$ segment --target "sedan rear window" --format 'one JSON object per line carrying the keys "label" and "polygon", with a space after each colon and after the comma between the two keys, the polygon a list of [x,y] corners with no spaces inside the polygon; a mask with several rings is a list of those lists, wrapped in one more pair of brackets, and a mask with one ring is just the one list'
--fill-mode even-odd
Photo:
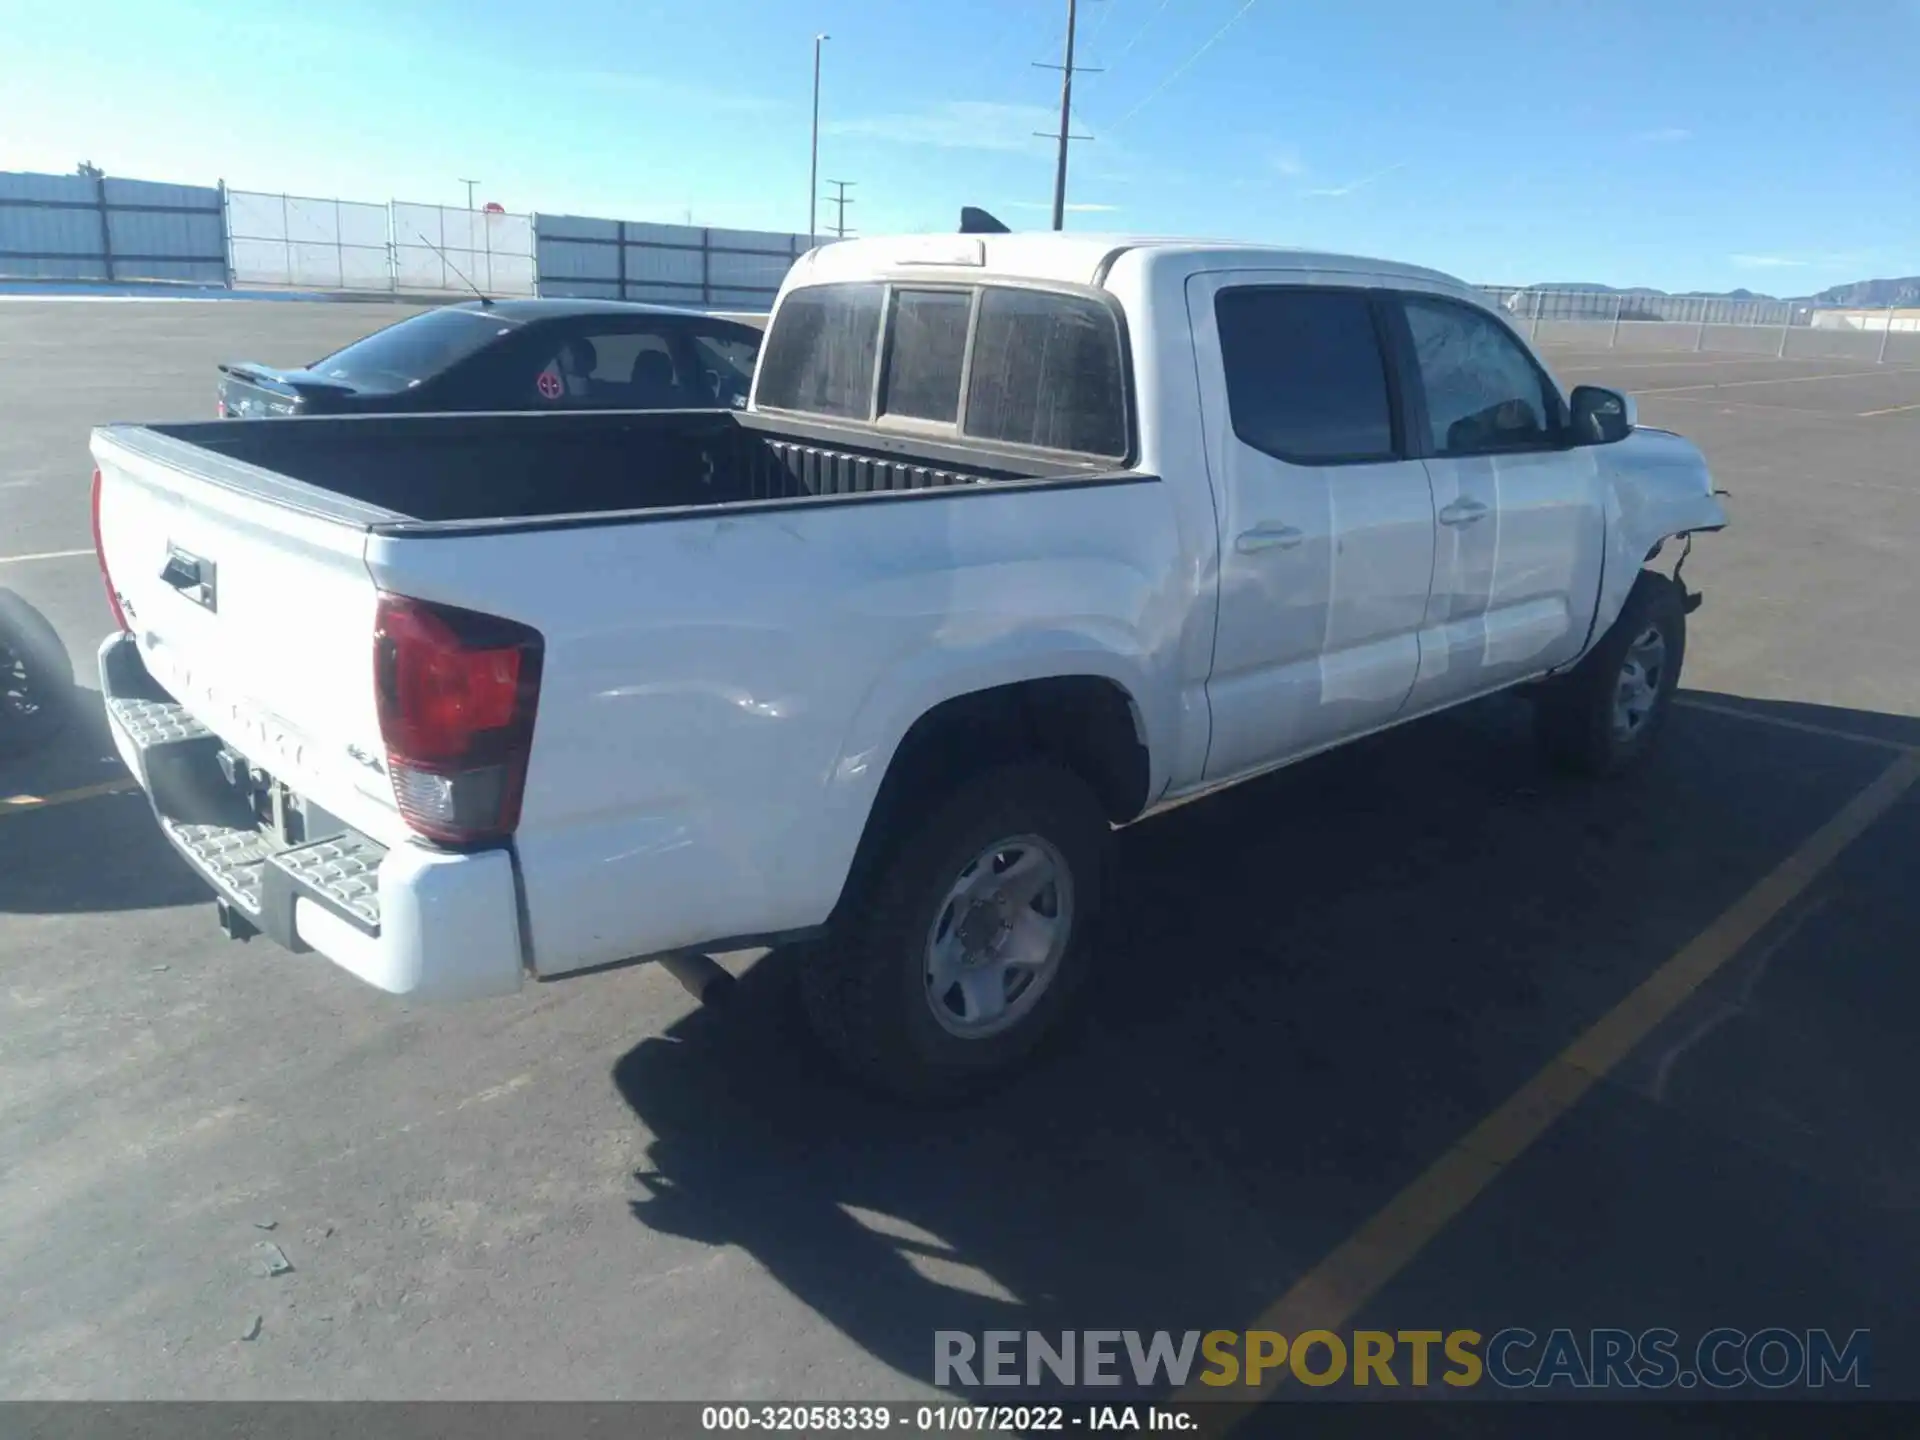
{"label": "sedan rear window", "polygon": [[422,313],[378,331],[313,364],[309,369],[326,379],[340,382],[358,391],[390,393],[406,389],[437,376],[515,328],[500,317],[480,309],[444,308]]}

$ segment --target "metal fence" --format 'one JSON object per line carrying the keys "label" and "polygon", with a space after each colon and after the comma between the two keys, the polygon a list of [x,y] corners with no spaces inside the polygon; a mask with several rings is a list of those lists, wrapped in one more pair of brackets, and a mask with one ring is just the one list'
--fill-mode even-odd
{"label": "metal fence", "polygon": [[380,204],[231,190],[227,192],[228,239],[235,283],[355,292],[463,292],[475,285],[490,295],[533,295],[535,291],[531,216],[396,201]]}
{"label": "metal fence", "polygon": [[220,190],[85,174],[65,176],[0,172],[0,278],[82,281],[160,280],[224,285],[228,282]]}
{"label": "metal fence", "polygon": [[794,260],[812,245],[806,236],[782,232],[744,231],[541,214],[534,216],[539,290],[542,295],[572,295],[766,311]]}
{"label": "metal fence", "polygon": [[1508,312],[1516,325],[1534,341],[1549,347],[1756,355],[1764,357],[1920,361],[1920,327],[1919,310],[1822,307],[1804,301],[1653,294],[1629,291],[1593,291],[1481,285],[1480,292]]}
{"label": "metal fence", "polygon": [[391,291],[394,287],[387,206],[337,200],[231,190],[227,191],[227,215],[232,274],[236,284],[361,291]]}
{"label": "metal fence", "polygon": [[405,290],[466,290],[475,286],[490,295],[533,295],[537,292],[533,216],[395,201],[390,204],[396,289]]}
{"label": "metal fence", "polygon": [[[508,213],[397,201],[371,203],[104,177],[0,172],[0,279],[102,282],[134,280],[281,287],[349,294],[459,294],[474,285],[491,295],[585,296],[765,313],[794,261],[816,242],[809,236],[561,215]],[[1812,302],[1484,284],[1478,288],[1537,342],[1556,347],[1845,358],[1920,363],[1920,309],[1815,306]]]}

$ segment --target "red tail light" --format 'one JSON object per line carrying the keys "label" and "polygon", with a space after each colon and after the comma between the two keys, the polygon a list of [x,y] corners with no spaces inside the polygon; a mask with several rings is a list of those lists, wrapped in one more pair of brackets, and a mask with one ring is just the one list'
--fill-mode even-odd
{"label": "red tail light", "polygon": [[101,507],[102,473],[97,467],[92,474],[90,506],[92,537],[109,607],[117,628],[123,632],[130,629],[120,600],[109,571],[102,540],[100,513]]}
{"label": "red tail light", "polygon": [[442,843],[465,846],[506,838],[518,824],[538,697],[544,646],[540,633],[518,623],[449,606],[384,593],[379,600],[375,637],[375,678],[378,713],[396,800],[403,817],[417,832]]}

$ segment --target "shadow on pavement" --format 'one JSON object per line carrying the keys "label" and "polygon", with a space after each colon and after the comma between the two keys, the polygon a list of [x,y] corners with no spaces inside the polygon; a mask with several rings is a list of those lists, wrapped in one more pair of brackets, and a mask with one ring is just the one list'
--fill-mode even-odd
{"label": "shadow on pavement", "polygon": [[[621,1058],[613,1079],[651,1140],[634,1216],[657,1230],[741,1249],[852,1340],[906,1377],[932,1382],[936,1330],[1229,1329],[1243,1326],[1453,1142],[1744,893],[1886,764],[1884,750],[1696,709],[1676,713],[1662,751],[1643,773],[1612,783],[1573,782],[1542,770],[1525,742],[1525,707],[1504,699],[1360,743],[1122,832],[1117,897],[1085,1020],[1006,1090],[964,1107],[914,1111],[864,1095],[833,1074],[807,1037],[789,981],[803,954],[773,952],[744,975],[728,1006],[699,1010]],[[1907,733],[1911,720],[1698,695],[1697,700],[1835,728]],[[1463,1275],[1447,1324],[1473,1324],[1474,1283]],[[1639,1281],[1650,1295],[1685,1281],[1650,1272]]]}
{"label": "shadow on pavement", "polygon": [[[212,895],[163,839],[143,796],[137,791],[97,795],[50,805],[0,810],[0,914],[64,914],[142,909],[201,903]],[[71,712],[64,726],[47,741],[21,753],[0,754],[0,796],[56,796],[129,779],[111,740],[98,692],[75,687]]]}

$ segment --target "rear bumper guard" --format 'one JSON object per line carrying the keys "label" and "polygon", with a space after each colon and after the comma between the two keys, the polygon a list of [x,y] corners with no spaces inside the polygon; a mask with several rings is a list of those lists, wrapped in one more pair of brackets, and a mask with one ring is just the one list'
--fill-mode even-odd
{"label": "rear bumper guard", "polygon": [[222,739],[179,704],[151,677],[131,635],[105,641],[99,655],[103,700],[117,750],[146,793],[162,834],[213,890],[220,904],[222,928],[235,939],[262,933],[292,953],[316,952],[381,989],[428,999],[463,999],[511,993],[519,988],[524,968],[512,857],[504,851],[451,853],[420,845],[384,846],[309,805],[305,811],[310,837],[292,844],[260,825],[249,797],[221,769]]}
{"label": "rear bumper guard", "polygon": [[164,836],[221,898],[261,932],[296,954],[312,949],[297,934],[294,922],[296,900],[304,899],[321,906],[369,938],[380,936],[381,920],[377,874],[387,848],[345,827],[321,838],[290,845],[259,826],[244,797],[229,783],[219,763],[222,741],[177,703],[161,697],[130,639],[123,637],[102,654],[103,697],[110,724],[124,761],[140,780]]}

